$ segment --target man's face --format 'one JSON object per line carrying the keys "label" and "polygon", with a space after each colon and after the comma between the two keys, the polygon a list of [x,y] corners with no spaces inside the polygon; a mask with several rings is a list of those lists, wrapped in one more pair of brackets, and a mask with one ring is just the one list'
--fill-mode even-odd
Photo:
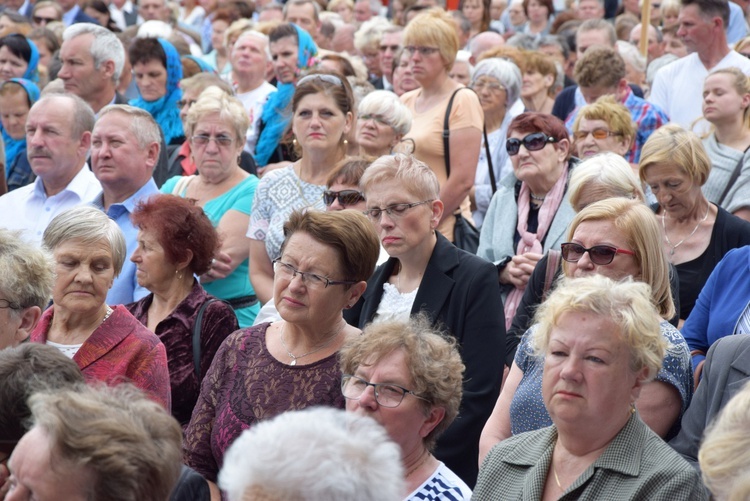
{"label": "man's face", "polygon": [[681,8],[678,19],[679,27],[677,33],[689,52],[697,52],[701,46],[705,46],[714,36],[715,18],[709,19],[704,17],[701,13],[697,5],[692,4],[685,7]]}
{"label": "man's face", "polygon": [[380,55],[381,69],[384,75],[390,77],[392,74],[392,70],[393,58],[401,44],[402,32],[397,32],[395,33],[386,33],[382,35],[380,42]]}
{"label": "man's face", "polygon": [[372,16],[372,12],[370,6],[369,1],[359,1],[355,3],[354,12],[354,17],[357,23],[361,23],[369,20]]}
{"label": "man's face", "polygon": [[64,82],[65,91],[75,94],[89,102],[105,89],[110,88],[114,97],[114,83],[112,79],[114,72],[114,61],[104,61],[99,70],[95,68],[94,60],[91,54],[91,46],[95,37],[91,34],[83,34],[63,42],[60,52],[62,66],[57,76]]}
{"label": "man's face", "polygon": [[155,20],[166,21],[168,18],[165,2],[162,0],[141,0],[139,4],[139,13],[144,20],[144,21]]}
{"label": "man's face", "polygon": [[308,32],[313,38],[317,37],[319,28],[318,23],[315,19],[315,10],[312,3],[299,4],[301,5],[291,4],[288,5],[286,14],[285,21],[296,24]]}
{"label": "man's face", "polygon": [[596,45],[600,45],[609,47],[613,47],[607,31],[595,29],[586,31],[578,32],[576,36],[576,47],[577,57],[580,59],[585,52],[589,48]]}
{"label": "man's face", "polygon": [[602,19],[604,16],[604,8],[600,5],[598,0],[580,0],[578,6],[578,14],[579,18],[583,20],[594,19]]}
{"label": "man's face", "polygon": [[[661,56],[664,52],[663,47],[663,43],[659,43],[655,29],[649,28],[648,33],[648,47],[647,49],[649,62]],[[630,42],[637,47],[640,47],[640,40],[642,32],[640,24],[639,26],[634,27],[630,34]]]}
{"label": "man's face", "polygon": [[269,61],[266,49],[266,45],[263,40],[250,36],[243,36],[233,45],[231,56],[231,61],[233,69],[238,72],[244,74],[256,74],[261,76],[265,75],[269,65]]}

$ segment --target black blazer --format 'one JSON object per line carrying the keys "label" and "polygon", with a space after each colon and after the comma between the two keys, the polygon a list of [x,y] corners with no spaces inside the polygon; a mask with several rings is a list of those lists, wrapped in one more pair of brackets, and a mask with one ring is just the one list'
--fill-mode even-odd
{"label": "black blazer", "polygon": [[[495,266],[484,259],[457,248],[438,232],[437,241],[421,282],[411,313],[425,312],[435,326],[445,329],[456,338],[466,368],[460,412],[457,418],[438,440],[435,455],[471,487],[476,483],[478,468],[478,445],[481,432],[494,407],[500,390],[504,361],[505,337],[504,310]],[[345,311],[345,318],[350,324],[362,328],[374,318],[383,294],[383,285],[392,274],[398,260],[391,258],[376,269],[369,281],[366,292],[353,308]]]}

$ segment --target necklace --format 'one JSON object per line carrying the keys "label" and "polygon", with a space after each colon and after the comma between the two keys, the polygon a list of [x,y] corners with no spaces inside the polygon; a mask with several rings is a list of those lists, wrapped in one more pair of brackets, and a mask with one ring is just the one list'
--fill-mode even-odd
{"label": "necklace", "polygon": [[707,219],[710,209],[710,202],[707,208],[706,213],[702,219],[698,223],[689,235],[681,240],[676,244],[673,245],[670,240],[666,229],[665,220],[666,210],[662,213],[661,220],[662,226],[666,243],[672,248],[669,252],[670,257],[674,256],[676,248],[678,247],[694,235],[702,223]]}
{"label": "necklace", "polygon": [[330,344],[346,326],[346,322],[342,319],[340,327],[324,342],[312,350],[301,355],[295,356],[289,349],[284,339],[286,322],[282,326],[280,338],[282,344],[284,348],[291,360],[289,364],[291,366],[295,366],[298,360],[315,353],[321,350]]}
{"label": "necklace", "polygon": [[562,491],[562,487],[557,474],[556,469],[554,466],[554,464],[551,464],[555,481],[559,489],[560,488]]}
{"label": "necklace", "polygon": [[532,194],[534,193],[529,192],[530,196],[531,199],[534,200],[542,202],[545,200],[545,196],[539,196]]}
{"label": "necklace", "polygon": [[113,310],[108,304],[107,307],[106,313],[101,323],[103,323],[110,317],[113,312]]}
{"label": "necklace", "polygon": [[405,476],[405,478],[407,478],[420,468],[429,458],[432,455],[425,449],[423,453],[423,457],[416,465],[409,469]]}

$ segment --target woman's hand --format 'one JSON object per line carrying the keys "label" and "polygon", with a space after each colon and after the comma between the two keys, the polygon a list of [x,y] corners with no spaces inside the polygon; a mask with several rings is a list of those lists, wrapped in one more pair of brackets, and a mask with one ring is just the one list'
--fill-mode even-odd
{"label": "woman's hand", "polygon": [[230,255],[225,252],[218,251],[213,260],[210,269],[205,274],[201,276],[201,283],[206,283],[224,278],[233,272],[232,263],[232,259]]}
{"label": "woman's hand", "polygon": [[510,284],[519,289],[525,288],[534,269],[537,263],[543,256],[542,254],[529,252],[519,255],[513,256],[511,260],[506,266],[500,276],[500,282]]}

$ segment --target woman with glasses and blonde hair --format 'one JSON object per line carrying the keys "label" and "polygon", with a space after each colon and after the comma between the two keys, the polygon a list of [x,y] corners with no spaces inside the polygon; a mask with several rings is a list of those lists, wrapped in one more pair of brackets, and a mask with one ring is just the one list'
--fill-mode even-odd
{"label": "woman with glasses and blonde hair", "polygon": [[630,111],[623,105],[616,102],[613,96],[608,95],[600,98],[594,103],[583,106],[580,110],[573,124],[574,147],[578,157],[583,160],[603,152],[611,152],[624,157],[629,151],[635,136],[636,131]]}
{"label": "woman with glasses and blonde hair", "polygon": [[257,177],[241,169],[237,162],[244,147],[249,120],[242,104],[237,98],[228,95],[217,87],[210,87],[203,92],[187,114],[185,128],[197,173],[189,176],[176,176],[166,181],[160,191],[196,200],[198,206],[202,207],[221,237],[221,246],[209,269],[201,277],[201,283],[208,294],[224,299],[234,308],[240,327],[251,326],[260,307],[248,277],[248,240],[245,235],[258,181]]}
{"label": "woman with glasses and blonde hair", "polygon": [[390,258],[377,269],[368,282],[368,289],[358,304],[344,314],[350,324],[363,328],[366,324],[391,320],[405,320],[421,312],[427,315],[434,326],[440,325],[458,341],[466,368],[462,416],[452,424],[437,443],[436,456],[470,486],[475,482],[479,432],[491,411],[491,403],[498,393],[501,381],[505,331],[499,307],[502,303],[492,264],[455,247],[437,230],[443,209],[437,177],[428,166],[411,156],[399,154],[379,158],[366,170],[359,184],[366,200],[366,213],[374,225],[382,244]]}

